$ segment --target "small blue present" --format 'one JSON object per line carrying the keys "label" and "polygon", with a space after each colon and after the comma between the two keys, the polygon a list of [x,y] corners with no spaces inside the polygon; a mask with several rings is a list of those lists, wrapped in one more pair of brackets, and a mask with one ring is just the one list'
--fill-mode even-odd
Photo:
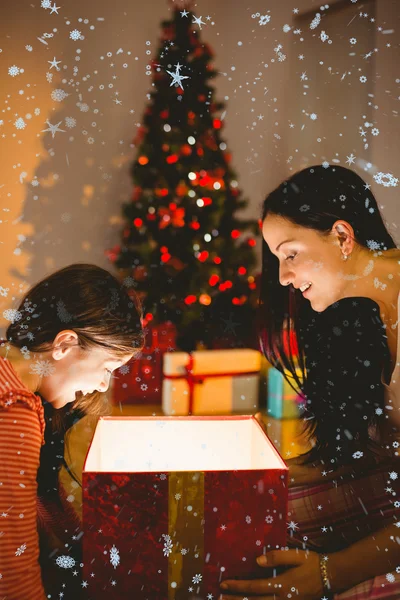
{"label": "small blue present", "polygon": [[[299,409],[298,404],[299,400],[299,396],[296,392],[290,385],[281,372],[273,367],[268,370],[267,412],[269,416],[278,419],[289,419],[298,418],[299,414]],[[301,373],[300,369],[296,369],[297,376],[301,377]]]}

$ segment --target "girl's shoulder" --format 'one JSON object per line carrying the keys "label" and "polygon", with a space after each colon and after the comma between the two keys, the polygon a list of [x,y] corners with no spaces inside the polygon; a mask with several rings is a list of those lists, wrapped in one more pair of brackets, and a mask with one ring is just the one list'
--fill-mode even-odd
{"label": "girl's shoulder", "polygon": [[18,425],[21,435],[25,436],[24,431],[28,428],[36,431],[39,435],[41,446],[45,443],[44,438],[45,426],[44,409],[40,398],[33,393],[26,389],[13,388],[0,393],[0,424],[2,440],[4,442],[9,430],[10,419]]}

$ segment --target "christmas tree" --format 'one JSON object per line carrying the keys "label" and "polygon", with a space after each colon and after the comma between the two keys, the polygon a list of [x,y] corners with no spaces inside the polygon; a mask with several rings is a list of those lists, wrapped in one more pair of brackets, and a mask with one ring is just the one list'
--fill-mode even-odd
{"label": "christmas tree", "polygon": [[132,167],[134,187],[131,200],[122,207],[126,221],[121,244],[106,252],[108,256],[143,300],[145,324],[158,324],[168,321],[175,323],[178,331],[177,345],[181,350],[190,351],[202,344],[206,347],[227,347],[222,340],[230,339],[229,346],[240,347],[250,343],[248,338],[249,328],[254,321],[257,299],[255,276],[251,274],[256,262],[254,246],[260,231],[257,219],[239,219],[236,213],[247,206],[248,202],[243,198],[230,163],[231,157],[221,136],[225,104],[214,100],[215,91],[208,82],[218,74],[212,65],[213,53],[208,44],[201,41],[202,17],[196,17],[191,10],[174,8],[171,19],[162,23],[161,47],[151,65],[153,73],[152,92],[134,143],[137,148],[137,157]]}

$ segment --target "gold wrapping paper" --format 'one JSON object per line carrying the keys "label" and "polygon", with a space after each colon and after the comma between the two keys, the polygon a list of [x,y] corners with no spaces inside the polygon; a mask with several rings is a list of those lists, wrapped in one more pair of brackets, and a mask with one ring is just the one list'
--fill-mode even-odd
{"label": "gold wrapping paper", "polygon": [[169,476],[169,533],[172,543],[172,551],[168,558],[168,600],[187,600],[189,586],[195,592],[198,587],[193,581],[193,577],[197,574],[202,574],[204,559],[204,472],[171,472]]}

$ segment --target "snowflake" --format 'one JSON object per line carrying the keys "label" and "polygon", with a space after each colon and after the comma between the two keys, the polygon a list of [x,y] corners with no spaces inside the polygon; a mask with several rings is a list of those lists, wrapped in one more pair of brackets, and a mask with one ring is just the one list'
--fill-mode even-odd
{"label": "snowflake", "polygon": [[396,569],[396,573],[400,574],[400,566],[397,566]]}
{"label": "snowflake", "polygon": [[54,373],[55,369],[54,364],[53,366],[49,360],[38,360],[31,366],[30,373],[35,374],[46,377]]}
{"label": "snowflake", "polygon": [[398,478],[398,474],[397,473],[393,471],[394,472],[390,472],[389,475],[390,479],[395,480]]}
{"label": "snowflake", "polygon": [[1,285],[0,287],[0,295],[4,297],[7,297],[9,289],[10,288],[3,288]]}
{"label": "snowflake", "polygon": [[274,520],[272,515],[268,515],[267,517],[266,515],[265,521],[269,524],[271,524],[273,521]]}
{"label": "snowflake", "polygon": [[290,528],[292,531],[296,531],[296,529],[299,529],[298,524],[297,525],[294,521],[290,521],[287,525],[289,530]]}
{"label": "snowflake", "polygon": [[379,173],[373,176],[375,181],[379,184],[383,185],[385,187],[391,187],[389,186],[396,187],[398,184],[398,179],[394,177],[390,173],[386,173],[380,172]]}
{"label": "snowflake", "polygon": [[23,543],[15,552],[15,556],[19,556],[23,554],[25,551],[27,547],[26,543]]}
{"label": "snowflake", "polygon": [[27,51],[31,52],[33,49],[31,45],[26,45],[25,48]]}
{"label": "snowflake", "polygon": [[64,100],[70,94],[67,94],[64,90],[60,89],[56,89],[51,92],[51,98],[55,101],[60,102]]}
{"label": "snowflake", "polygon": [[202,580],[202,576],[201,574],[197,574],[192,578],[192,582],[196,584],[200,583]]}
{"label": "snowflake", "polygon": [[348,163],[350,165],[355,162],[355,158],[356,158],[354,154],[352,152],[347,158],[346,163]]}
{"label": "snowflake", "polygon": [[168,557],[172,552],[173,544],[170,536],[165,534],[162,534],[162,538],[163,537],[165,541],[164,542],[163,552],[164,556]]}
{"label": "snowflake", "polygon": [[350,38],[350,44],[355,45],[357,43],[357,39],[353,37],[354,38]]}
{"label": "snowflake", "polygon": [[148,388],[147,384],[143,383],[141,386],[141,390],[144,391],[146,391]]}
{"label": "snowflake", "polygon": [[51,0],[42,0],[41,3],[41,7],[46,9],[51,8]]}
{"label": "snowflake", "polygon": [[160,477],[160,480],[166,480],[167,478],[166,474],[162,473],[161,473],[159,477]]}
{"label": "snowflake", "polygon": [[64,555],[62,555],[57,557],[56,562],[59,567],[66,569],[71,568],[75,566],[76,562],[72,557]]}
{"label": "snowflake", "polygon": [[394,441],[392,444],[393,448],[398,448],[400,444],[399,443],[398,441]]}
{"label": "snowflake", "polygon": [[363,456],[363,452],[361,451],[357,451],[353,454],[353,458],[358,459],[362,457]]}
{"label": "snowflake", "polygon": [[247,524],[249,524],[253,521],[252,520],[250,516],[246,516],[246,517],[245,519]]}
{"label": "snowflake", "polygon": [[291,29],[291,26],[287,24],[285,24],[282,28],[282,29],[284,33],[288,33]]}
{"label": "snowflake", "polygon": [[374,136],[378,136],[379,134],[379,130],[378,128],[374,128],[371,130],[371,134]]}
{"label": "snowflake", "polygon": [[316,120],[317,118],[317,114],[313,113],[310,114],[310,119],[312,120]]}
{"label": "snowflake", "polygon": [[269,22],[271,18],[270,15],[261,15],[259,22],[259,25],[265,25]]}
{"label": "snowflake", "polygon": [[57,315],[61,321],[67,323],[71,321],[72,321],[73,317],[69,314],[65,307],[64,301],[60,300],[57,303]]}
{"label": "snowflake", "polygon": [[178,500],[182,498],[180,497],[182,497],[180,493],[176,493],[178,494],[175,494],[175,499]]}
{"label": "snowflake", "polygon": [[8,70],[8,74],[13,77],[14,77],[20,74],[20,72],[24,72],[17,67],[18,66],[12,65]]}
{"label": "snowflake", "polygon": [[126,287],[133,287],[135,286],[135,282],[133,278],[134,277],[129,276],[125,278],[124,277],[123,284]]}
{"label": "snowflake", "polygon": [[87,112],[89,111],[89,107],[87,103],[80,103],[79,106],[81,112]]}
{"label": "snowflake", "polygon": [[316,13],[316,14],[310,25],[310,29],[314,29],[319,25],[321,21],[321,17],[319,13]]}
{"label": "snowflake", "polygon": [[381,246],[382,245],[378,242],[374,240],[367,240],[367,245],[370,250],[379,250]]}
{"label": "snowflake", "polygon": [[115,569],[120,563],[120,557],[118,549],[117,549],[114,544],[110,550],[110,562],[114,568]]}
{"label": "snowflake", "polygon": [[49,72],[46,73],[46,78],[49,83],[51,83],[53,78],[53,73]]}
{"label": "snowflake", "polygon": [[14,124],[17,129],[21,130],[25,129],[26,125],[26,124],[23,118],[21,117],[19,117],[15,122]]}
{"label": "snowflake", "polygon": [[367,79],[367,77],[363,75],[362,77],[361,75],[359,79],[361,83],[366,83]]}
{"label": "snowflake", "polygon": [[71,218],[71,217],[70,213],[62,213],[61,217],[61,221],[65,223],[66,223],[70,222]]}
{"label": "snowflake", "polygon": [[22,313],[16,309],[6,309],[3,313],[4,318],[12,323],[17,322],[22,318]]}
{"label": "snowflake", "polygon": [[179,61],[175,67],[175,73],[172,72],[167,70],[167,73],[173,78],[170,87],[175,84],[176,86],[177,87],[181,87],[183,90],[182,80],[185,79],[189,78],[189,76],[184,76],[180,75],[179,69],[182,67],[180,66]]}
{"label": "snowflake", "polygon": [[72,40],[76,41],[80,39],[81,39],[81,33],[79,30],[75,29],[74,30],[70,32],[70,36],[69,36]]}
{"label": "snowflake", "polygon": [[322,164],[323,168],[327,169],[330,166],[328,161],[324,161]]}
{"label": "snowflake", "polygon": [[181,550],[181,555],[183,555],[183,556],[187,554],[188,552],[188,550],[183,548]]}
{"label": "snowflake", "polygon": [[392,573],[388,573],[387,575],[386,573],[386,580],[391,583],[393,583],[395,580],[395,578],[393,574]]}
{"label": "snowflake", "polygon": [[310,210],[310,206],[306,204],[303,205],[299,207],[300,212],[305,212],[309,210]]}
{"label": "snowflake", "polygon": [[88,145],[89,144],[93,144],[95,140],[94,139],[93,137],[89,137],[87,140]]}
{"label": "snowflake", "polygon": [[395,501],[394,504],[395,507],[398,508],[400,507],[400,501]]}
{"label": "snowflake", "polygon": [[257,546],[261,546],[262,543],[261,540],[257,540],[256,543]]}
{"label": "snowflake", "polygon": [[59,129],[59,125],[61,124],[61,121],[55,125],[50,123],[47,119],[46,122],[48,125],[49,126],[48,129],[44,130],[41,131],[44,132],[51,132],[52,136],[53,140],[54,138],[56,133],[59,132],[66,132],[63,130]]}
{"label": "snowflake", "polygon": [[68,128],[72,128],[75,127],[77,122],[75,118],[71,117],[66,117],[65,120],[65,124]]}
{"label": "snowflake", "polygon": [[323,29],[320,34],[320,38],[322,42],[326,42],[325,41],[329,40],[329,37]]}
{"label": "snowflake", "polygon": [[130,368],[129,365],[123,365],[119,368],[119,372],[123,375],[125,375],[129,373],[130,372]]}

